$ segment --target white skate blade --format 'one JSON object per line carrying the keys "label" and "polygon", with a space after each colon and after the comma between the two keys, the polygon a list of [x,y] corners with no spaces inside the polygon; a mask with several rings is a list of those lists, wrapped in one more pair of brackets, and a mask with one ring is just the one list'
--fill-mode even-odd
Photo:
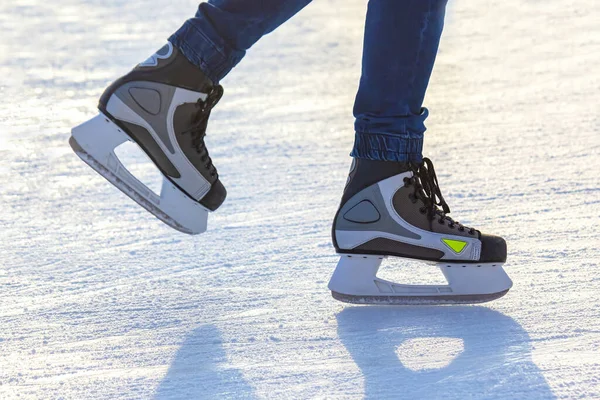
{"label": "white skate blade", "polygon": [[502,267],[503,263],[486,263],[472,264],[433,262],[440,268],[448,283],[447,285],[404,285],[380,279],[376,275],[385,256],[363,255],[342,255],[328,286],[334,298],[343,302],[359,304],[423,305],[442,304],[470,304],[487,302],[504,296],[512,286],[512,282]]}
{"label": "white skate blade", "polygon": [[129,197],[172,228],[187,234],[198,234],[206,231],[208,215],[208,210],[199,203],[188,196],[163,175],[163,182],[160,196],[157,195],[128,171],[115,154],[114,149],[125,142],[132,139],[104,114],[100,113],[95,117],[72,129],[72,136],[69,141],[72,148],[78,156],[92,168]]}

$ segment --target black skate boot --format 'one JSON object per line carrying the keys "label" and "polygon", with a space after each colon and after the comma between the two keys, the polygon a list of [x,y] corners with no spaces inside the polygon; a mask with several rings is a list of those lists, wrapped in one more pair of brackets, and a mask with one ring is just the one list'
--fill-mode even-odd
{"label": "black skate boot", "polygon": [[[479,303],[499,298],[509,290],[513,284],[502,268],[506,258],[506,242],[500,237],[488,235],[455,221],[447,215],[450,210],[441,193],[432,162],[426,157],[420,165],[358,159],[354,160],[341,203],[334,220],[332,232],[334,245],[341,258],[329,284],[334,298],[342,301],[356,303],[412,304],[458,303]],[[376,274],[383,259],[388,256],[420,260],[439,266],[449,285],[402,285],[377,278]]]}
{"label": "black skate boot", "polygon": [[[195,234],[206,231],[208,211],[215,211],[225,201],[226,191],[219,179],[217,171],[208,153],[204,140],[208,120],[211,110],[223,95],[222,87],[211,82],[200,69],[191,63],[171,43],[167,43],[155,54],[109,86],[100,99],[98,116],[73,129],[70,143],[77,155],[115,186],[168,225],[184,233]],[[136,142],[156,165],[164,177],[160,196],[156,195],[125,168],[114,153],[114,149],[127,140]]]}

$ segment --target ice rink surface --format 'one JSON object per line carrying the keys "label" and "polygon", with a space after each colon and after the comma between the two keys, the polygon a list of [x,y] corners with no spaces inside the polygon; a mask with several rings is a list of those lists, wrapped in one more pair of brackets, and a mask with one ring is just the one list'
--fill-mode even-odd
{"label": "ice rink surface", "polygon": [[[224,82],[225,96],[212,115],[206,141],[230,195],[222,208],[210,217],[208,233],[191,238],[168,228],[107,183],[74,155],[67,143],[71,127],[95,115],[97,99],[107,84],[150,55],[195,9],[196,1],[80,0],[15,0],[0,2],[0,399],[362,399],[600,399],[600,50],[600,8],[595,0],[451,1],[444,36],[425,105],[430,109],[425,154],[434,160],[443,192],[459,222],[507,237],[510,253],[506,268],[516,284],[505,298],[480,306],[440,307],[353,307],[332,300],[326,286],[337,260],[330,240],[330,224],[339,201],[349,166],[353,136],[351,108],[359,76],[365,1],[318,0],[258,44]],[[428,282],[439,278],[431,266],[398,262],[383,272],[397,280]],[[150,180],[156,175],[148,164],[140,164],[137,172]],[[129,161],[143,159],[128,149]]]}

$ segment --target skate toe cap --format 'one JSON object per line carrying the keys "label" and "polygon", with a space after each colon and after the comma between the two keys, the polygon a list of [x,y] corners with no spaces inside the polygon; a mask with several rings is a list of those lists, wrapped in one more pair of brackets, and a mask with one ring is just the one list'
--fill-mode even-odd
{"label": "skate toe cap", "polygon": [[506,241],[502,237],[491,235],[485,234],[481,234],[480,238],[482,245],[480,258],[479,262],[505,262],[507,257],[507,248]]}
{"label": "skate toe cap", "polygon": [[210,210],[215,211],[224,201],[226,197],[227,193],[225,188],[218,178],[212,185],[210,190],[200,201],[200,203]]}

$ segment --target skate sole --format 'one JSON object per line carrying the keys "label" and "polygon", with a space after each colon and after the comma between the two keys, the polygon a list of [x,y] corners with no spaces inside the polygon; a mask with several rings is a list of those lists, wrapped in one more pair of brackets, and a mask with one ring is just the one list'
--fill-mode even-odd
{"label": "skate sole", "polygon": [[93,157],[82,148],[72,135],[69,140],[69,144],[78,157],[122,192],[157,218],[169,226],[183,233],[190,234],[194,234],[198,233],[191,230],[180,224],[154,204],[141,195],[131,186],[126,182],[120,178]]}

